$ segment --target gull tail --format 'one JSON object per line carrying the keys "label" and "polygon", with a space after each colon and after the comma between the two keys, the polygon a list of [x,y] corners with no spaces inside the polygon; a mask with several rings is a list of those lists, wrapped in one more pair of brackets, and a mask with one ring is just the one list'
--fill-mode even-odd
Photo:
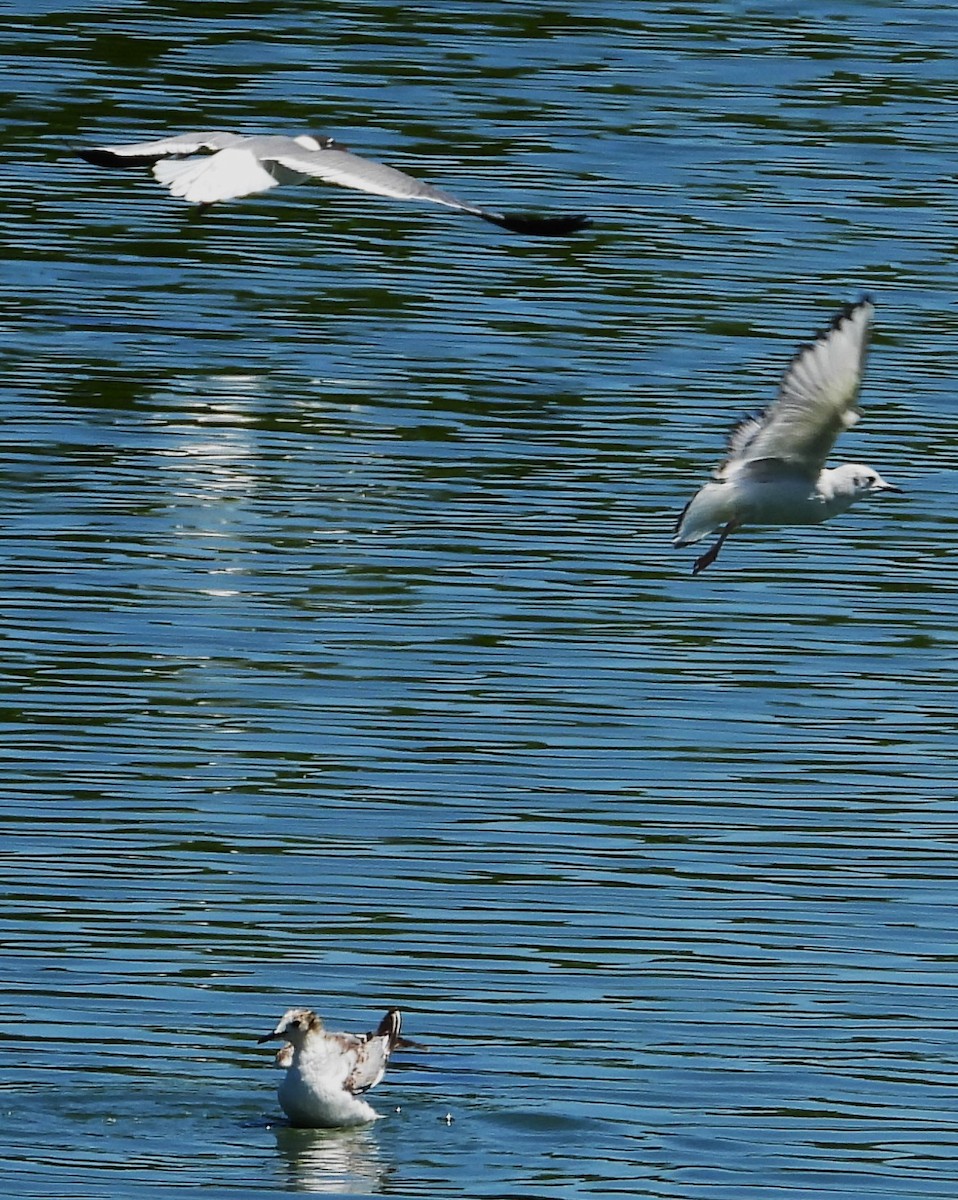
{"label": "gull tail", "polygon": [[693,513],[693,507],[701,494],[701,490],[687,503],[678,517],[673,530],[672,541],[674,548],[680,548],[694,543],[705,537],[716,527],[716,523],[711,514]]}

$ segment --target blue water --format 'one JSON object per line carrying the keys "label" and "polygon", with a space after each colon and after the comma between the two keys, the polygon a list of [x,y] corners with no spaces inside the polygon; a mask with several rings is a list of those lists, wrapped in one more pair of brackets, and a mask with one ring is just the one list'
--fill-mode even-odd
{"label": "blue water", "polygon": [[[743,5],[452,3],[444,6],[48,2],[5,6],[2,357],[3,844],[0,1195],[83,1198],[193,1190],[224,1197],[297,1191],[368,1195],[669,1198],[952,1197],[958,1192],[955,1005],[956,519],[954,66],[958,29],[947,6],[831,3],[785,14]],[[669,543],[673,517],[721,457],[726,428],[770,397],[794,347],[865,291],[878,311],[859,424],[835,449],[904,487],[821,527],[738,533],[705,575]],[[493,208],[590,212],[592,229],[562,241],[526,240],[454,215],[318,185],[279,190],[194,217],[141,172],[107,173],[74,158],[69,148],[206,128],[322,132]],[[312,1004],[334,1028],[369,1029],[395,1004],[420,1048],[395,1057],[372,1101],[384,1118],[366,1130],[326,1133],[284,1127],[270,1048],[255,1044],[290,1004]]]}

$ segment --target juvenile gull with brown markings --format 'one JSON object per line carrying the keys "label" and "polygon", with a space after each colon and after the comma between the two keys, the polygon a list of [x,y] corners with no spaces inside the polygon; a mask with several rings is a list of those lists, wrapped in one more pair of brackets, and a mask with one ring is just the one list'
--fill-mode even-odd
{"label": "juvenile gull with brown markings", "polygon": [[276,1054],[277,1065],[287,1068],[278,1090],[279,1102],[291,1123],[296,1126],[336,1128],[363,1124],[376,1120],[380,1115],[361,1097],[382,1080],[391,1052],[405,1043],[401,1036],[401,1013],[390,1008],[374,1032],[357,1035],[327,1031],[322,1021],[311,1009],[295,1008],[286,1011],[274,1030],[258,1040],[262,1042],[281,1037],[287,1043]]}

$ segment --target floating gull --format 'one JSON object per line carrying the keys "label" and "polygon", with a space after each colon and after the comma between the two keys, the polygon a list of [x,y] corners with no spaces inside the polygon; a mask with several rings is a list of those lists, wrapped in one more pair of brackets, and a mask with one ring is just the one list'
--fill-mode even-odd
{"label": "floating gull", "polygon": [[845,464],[829,470],[824,464],[839,433],[859,420],[857,404],[874,307],[868,297],[853,305],[846,305],[829,328],[798,349],[784,375],[776,400],[760,415],[743,420],[731,432],[726,459],[684,509],[677,522],[673,541],[676,548],[693,543],[720,528],[719,540],[693,563],[694,575],[714,562],[726,538],[744,524],[817,524],[847,510],[858,498],[879,491],[901,492],[900,488],[883,480],[875,470],[860,464]]}
{"label": "floating gull", "polygon": [[395,1009],[389,1010],[374,1033],[360,1035],[326,1032],[322,1021],[312,1010],[287,1009],[274,1031],[259,1039],[261,1043],[274,1038],[286,1038],[286,1044],[277,1052],[276,1063],[287,1070],[278,1090],[279,1102],[292,1124],[297,1126],[335,1128],[363,1124],[376,1120],[379,1115],[360,1095],[381,1082],[392,1050],[407,1043],[400,1037],[401,1013]]}
{"label": "floating gull", "polygon": [[539,216],[533,215],[506,215],[466,202],[389,166],[350,153],[347,147],[326,136],[246,136],[216,131],[177,135],[155,141],[78,149],[79,155],[88,162],[105,167],[151,166],[155,178],[175,195],[202,206],[262,192],[285,183],[299,183],[311,177],[369,193],[402,199],[432,202],[481,219],[517,233],[548,236],[571,233],[589,224],[589,218],[582,215]]}

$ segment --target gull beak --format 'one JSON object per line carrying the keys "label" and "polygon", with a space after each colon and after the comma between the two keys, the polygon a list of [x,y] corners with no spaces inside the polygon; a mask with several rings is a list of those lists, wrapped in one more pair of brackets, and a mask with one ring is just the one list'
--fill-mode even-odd
{"label": "gull beak", "polygon": [[876,486],[875,490],[903,494],[903,489],[899,486],[882,480],[881,483]]}
{"label": "gull beak", "polygon": [[280,1036],[279,1027],[273,1031],[262,1036],[257,1039],[257,1044],[262,1044]]}

